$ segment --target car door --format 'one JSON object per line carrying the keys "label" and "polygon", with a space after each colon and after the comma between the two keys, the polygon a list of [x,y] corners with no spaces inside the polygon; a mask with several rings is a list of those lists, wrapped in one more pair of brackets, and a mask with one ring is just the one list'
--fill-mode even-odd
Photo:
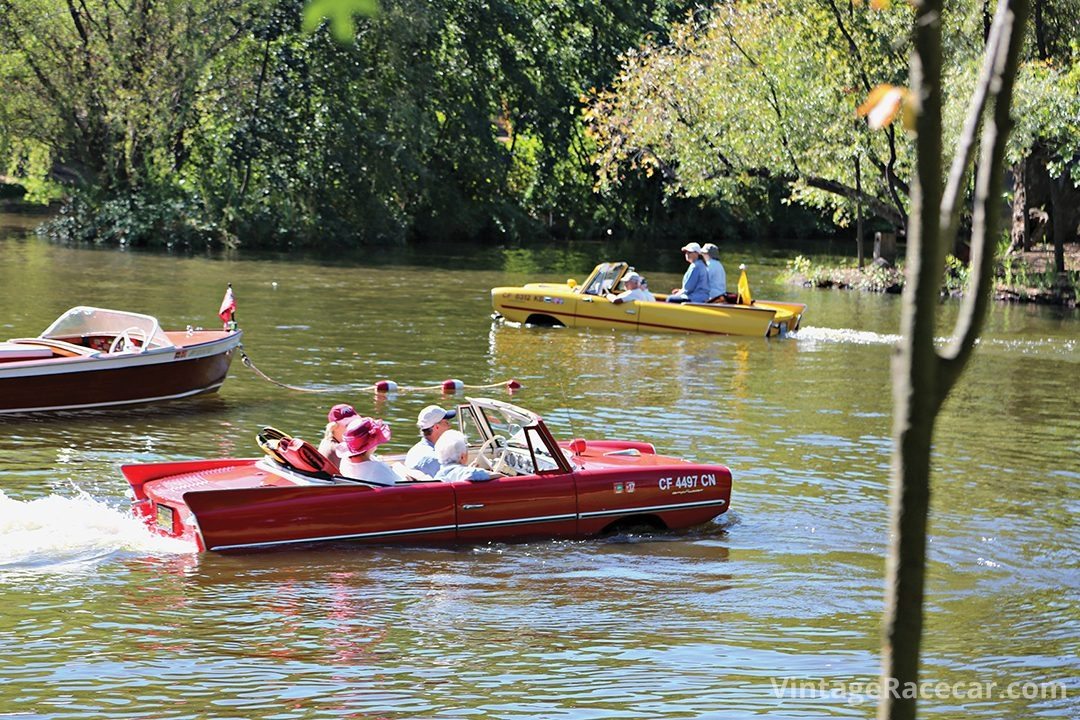
{"label": "car door", "polygon": [[557,538],[574,537],[577,533],[577,516],[573,474],[558,471],[513,477],[502,477],[483,482],[457,481],[452,484],[455,494],[457,518],[457,537],[460,542],[508,541],[535,538]]}
{"label": "car door", "polygon": [[577,533],[577,502],[574,475],[560,453],[558,459],[550,453],[559,451],[553,440],[542,425],[523,428],[507,425],[493,414],[488,415],[474,404],[460,406],[460,425],[467,437],[479,443],[497,436],[503,440],[503,449],[514,454],[514,465],[518,474],[480,482],[454,481],[457,535],[460,542],[506,541],[531,538],[574,537]]}
{"label": "car door", "polygon": [[606,296],[581,295],[577,301],[576,308],[575,325],[580,327],[637,329],[639,320],[639,303],[634,302],[615,304]]}
{"label": "car door", "polygon": [[610,328],[617,327],[635,330],[638,324],[638,311],[637,303],[626,303],[616,304],[610,301],[610,295],[616,291],[619,281],[628,269],[628,264],[621,262],[599,264],[582,287],[575,306],[575,326],[580,327]]}

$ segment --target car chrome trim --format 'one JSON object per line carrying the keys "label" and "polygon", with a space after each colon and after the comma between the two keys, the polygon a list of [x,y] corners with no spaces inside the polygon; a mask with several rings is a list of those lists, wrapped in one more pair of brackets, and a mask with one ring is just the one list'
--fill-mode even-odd
{"label": "car chrome trim", "polygon": [[455,525],[445,525],[420,528],[336,535],[299,538],[295,539],[213,546],[207,549],[217,551],[235,549],[265,547],[316,542],[323,542],[339,540],[347,540],[404,535],[412,535],[433,532],[438,532],[457,529]]}
{"label": "car chrome trim", "polygon": [[492,521],[468,523],[459,523],[458,529],[474,529],[546,522],[572,520],[577,520],[579,515],[572,513],[567,514],[550,516],[539,516]]}
{"label": "car chrome trim", "polygon": [[547,516],[539,516],[492,521],[467,523],[419,528],[326,536],[310,537],[286,540],[213,546],[208,549],[214,551],[275,546],[293,544],[411,535],[452,530],[467,530],[537,523],[562,521],[655,511],[674,511],[705,507],[727,505],[727,500],[722,499],[673,504],[636,507],[626,507],[608,510]]}
{"label": "car chrome trim", "polygon": [[723,506],[727,505],[727,501],[722,498],[719,499],[684,503],[626,508],[580,513],[578,517],[583,518],[600,517],[623,514],[630,512],[636,513],[654,511],[675,511],[679,510],[713,506]]}

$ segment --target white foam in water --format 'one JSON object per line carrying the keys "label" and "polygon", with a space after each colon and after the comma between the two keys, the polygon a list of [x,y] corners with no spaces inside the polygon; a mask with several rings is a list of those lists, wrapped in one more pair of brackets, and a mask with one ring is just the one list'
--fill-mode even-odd
{"label": "white foam in water", "polygon": [[[834,328],[804,327],[789,336],[805,343],[827,342],[866,345],[882,344],[891,346],[900,340],[900,334],[884,334],[850,329]],[[980,347],[1032,355],[1047,354],[1070,356],[1076,353],[1078,346],[1076,339],[1049,338],[1037,340],[1020,340],[1000,338],[978,338],[975,343]],[[941,347],[948,344],[952,338],[937,337],[934,342]]]}
{"label": "white foam in water", "polygon": [[26,501],[9,498],[0,490],[0,569],[54,568],[98,559],[119,551],[161,554],[183,554],[195,552],[194,546],[187,542],[155,535],[137,518],[127,512],[110,507],[84,494],[74,497],[53,495]]}
{"label": "white foam in water", "polygon": [[789,336],[801,341],[846,343],[863,345],[884,344],[894,344],[900,339],[900,335],[892,334],[881,334],[872,332],[849,329],[809,327],[804,327]]}

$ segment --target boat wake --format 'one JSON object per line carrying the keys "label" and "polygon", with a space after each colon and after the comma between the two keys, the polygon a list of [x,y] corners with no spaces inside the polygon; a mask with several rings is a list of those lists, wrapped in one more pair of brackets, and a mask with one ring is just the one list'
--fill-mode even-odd
{"label": "boat wake", "polygon": [[[1080,348],[1080,342],[1073,338],[1019,339],[987,337],[982,337],[975,340],[979,348],[1028,355],[1050,355],[1064,357],[1068,359],[1078,358],[1077,352]],[[901,339],[900,334],[882,334],[873,332],[839,328],[804,327],[789,336],[803,343],[813,344],[822,343],[840,343],[862,345],[893,345]],[[940,346],[946,345],[952,338],[938,337],[934,342]]]}
{"label": "boat wake", "polygon": [[839,328],[804,327],[788,336],[803,342],[825,342],[864,345],[893,344],[901,338],[899,334],[881,334],[873,332]]}
{"label": "boat wake", "polygon": [[123,511],[100,502],[83,493],[75,497],[55,495],[24,501],[10,498],[0,490],[0,572],[14,570],[63,571],[93,563],[122,552],[165,555],[195,552],[195,548],[187,542],[153,535],[140,520]]}

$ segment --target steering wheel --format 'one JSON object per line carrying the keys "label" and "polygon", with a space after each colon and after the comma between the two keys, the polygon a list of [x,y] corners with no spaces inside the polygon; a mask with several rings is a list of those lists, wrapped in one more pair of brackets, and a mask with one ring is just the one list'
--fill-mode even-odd
{"label": "steering wheel", "polygon": [[[145,352],[147,344],[147,337],[145,331],[141,328],[132,326],[124,330],[116,336],[110,345],[107,352],[111,354],[119,352],[133,352],[131,351]],[[137,335],[136,339],[140,340],[140,346],[135,344],[131,335]]]}
{"label": "steering wheel", "polygon": [[[501,464],[505,464],[505,456],[508,451],[506,447],[507,441],[502,435],[494,435],[483,443],[478,450],[475,459],[470,463],[469,467],[479,467],[496,472],[495,467]],[[492,450],[490,459],[485,453],[490,450]]]}

